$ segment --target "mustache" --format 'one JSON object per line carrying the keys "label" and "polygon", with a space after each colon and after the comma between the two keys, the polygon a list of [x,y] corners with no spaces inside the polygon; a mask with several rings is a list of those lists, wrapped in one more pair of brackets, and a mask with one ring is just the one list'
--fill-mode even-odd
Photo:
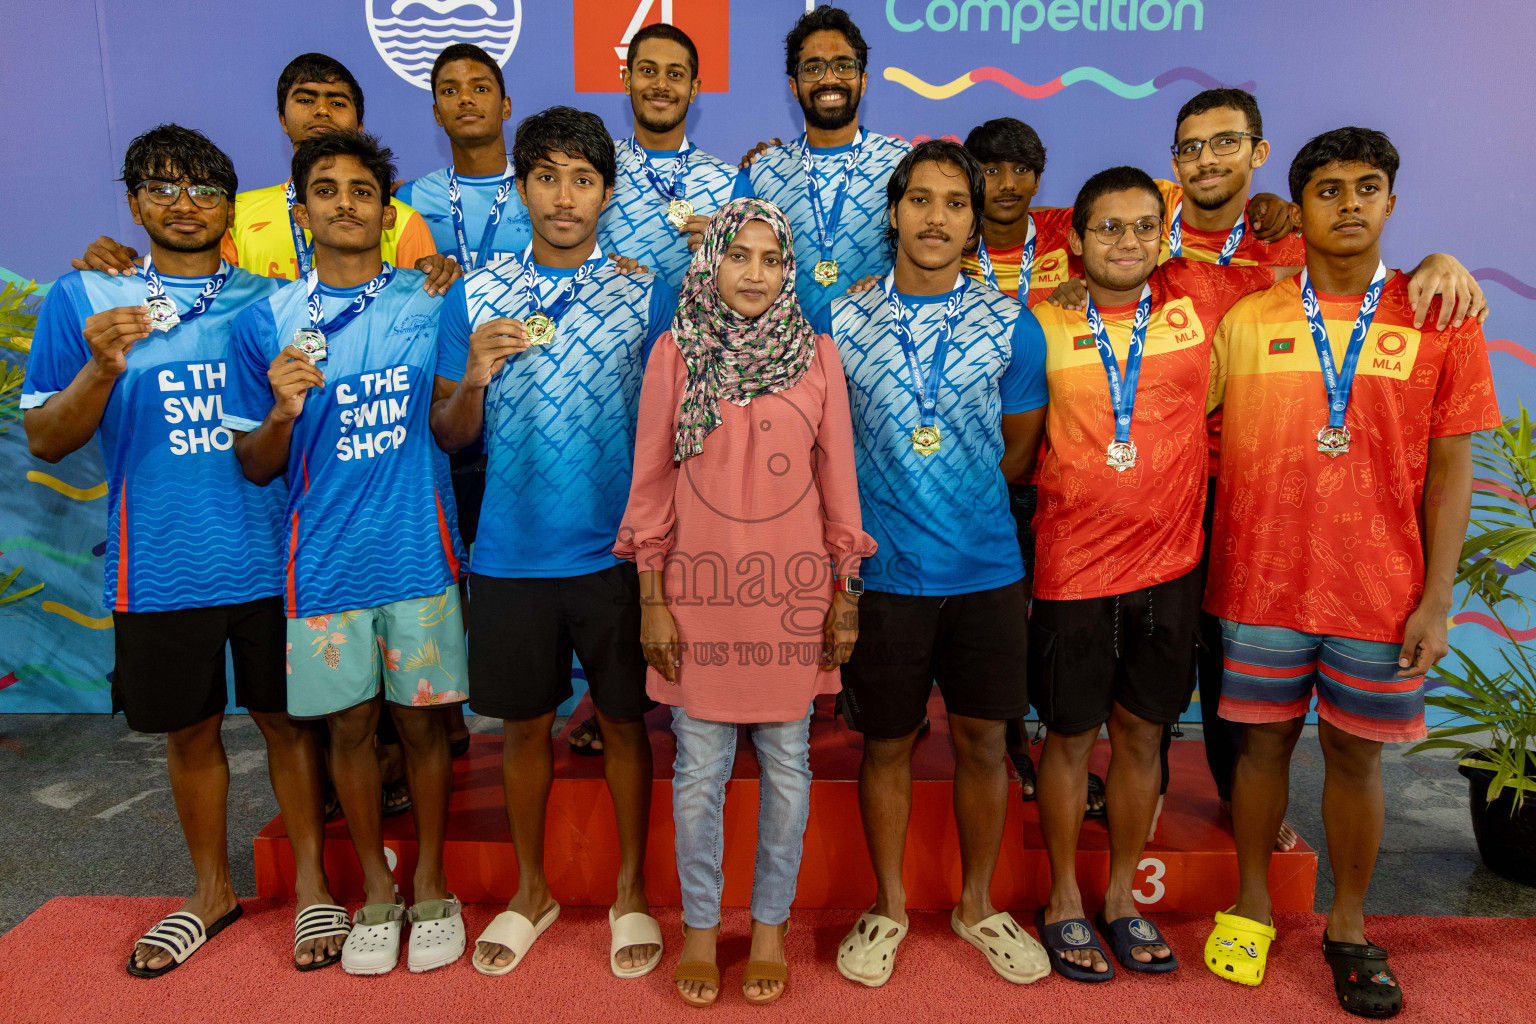
{"label": "mustache", "polygon": [[931,229],[919,233],[918,239],[932,238],[948,242],[952,240],[952,236],[946,232],[936,229]]}

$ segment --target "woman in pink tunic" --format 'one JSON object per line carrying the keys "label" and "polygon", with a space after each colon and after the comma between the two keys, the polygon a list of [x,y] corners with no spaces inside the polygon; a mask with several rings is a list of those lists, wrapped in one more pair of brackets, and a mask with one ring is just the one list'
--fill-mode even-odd
{"label": "woman in pink tunic", "polygon": [[795,889],[809,804],[808,728],[812,697],[840,690],[839,671],[857,637],[857,571],[876,546],[861,526],[848,395],[838,352],[830,338],[816,335],[796,302],[791,230],[781,211],[760,199],[738,199],[717,210],[683,283],[672,331],[657,340],[642,387],[632,489],[615,554],[635,560],[640,573],[649,696],[672,707],[677,750],[673,788],[677,864],[683,894],[685,939],[676,982],[684,1001],[705,1006],[719,994],[715,950],[720,920],[723,805],[740,723],[749,725],[761,768],[758,844],[752,899],[752,949],[742,991],[751,1002],[771,1002],[785,989],[783,938]]}

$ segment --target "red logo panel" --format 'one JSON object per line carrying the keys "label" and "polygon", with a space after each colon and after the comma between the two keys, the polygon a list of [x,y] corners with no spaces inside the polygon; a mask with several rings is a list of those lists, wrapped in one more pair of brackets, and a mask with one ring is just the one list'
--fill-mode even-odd
{"label": "red logo panel", "polygon": [[622,93],[619,71],[624,67],[628,43],[633,34],[648,25],[665,22],[675,25],[691,38],[699,53],[701,92],[727,92],[729,88],[729,4],[721,0],[572,0],[574,27],[574,87],[577,92]]}

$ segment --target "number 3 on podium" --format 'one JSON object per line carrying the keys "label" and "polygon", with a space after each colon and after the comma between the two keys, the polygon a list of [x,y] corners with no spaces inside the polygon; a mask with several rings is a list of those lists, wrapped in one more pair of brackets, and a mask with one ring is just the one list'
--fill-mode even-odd
{"label": "number 3 on podium", "polygon": [[1137,871],[1148,871],[1141,887],[1133,888],[1132,895],[1140,905],[1154,905],[1160,902],[1166,894],[1166,888],[1162,880],[1167,870],[1165,863],[1157,857],[1146,857],[1139,862]]}

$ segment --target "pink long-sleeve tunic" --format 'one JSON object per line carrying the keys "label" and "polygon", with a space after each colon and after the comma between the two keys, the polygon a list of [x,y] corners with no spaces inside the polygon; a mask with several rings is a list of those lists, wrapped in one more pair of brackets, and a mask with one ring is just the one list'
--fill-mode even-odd
{"label": "pink long-sleeve tunic", "polygon": [[667,604],[676,622],[683,651],[675,685],[650,668],[646,691],[656,701],[684,707],[690,716],[707,720],[742,723],[791,721],[804,716],[814,695],[841,690],[839,670],[822,670],[823,627],[833,591],[833,572],[857,575],[862,558],[873,555],[877,544],[862,530],[847,387],[835,344],[828,336],[818,336],[814,361],[795,387],[739,405],[720,401],[721,424],[705,438],[702,453],[678,464],[673,457],[676,420],[686,381],[685,362],[669,331],[657,341],[645,373],[640,402],[633,481],[614,554],[636,561],[639,571],[662,570]]}

